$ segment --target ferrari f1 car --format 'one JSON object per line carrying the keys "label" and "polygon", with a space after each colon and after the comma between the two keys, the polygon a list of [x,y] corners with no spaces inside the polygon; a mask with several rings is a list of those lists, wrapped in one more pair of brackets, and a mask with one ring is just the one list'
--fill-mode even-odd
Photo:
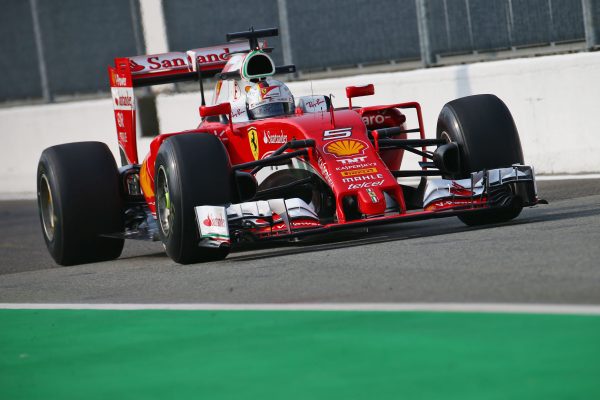
{"label": "ferrari f1 car", "polygon": [[[294,65],[275,66],[264,38],[277,35],[277,29],[253,30],[228,34],[226,45],[187,51],[115,59],[109,74],[122,167],[118,168],[107,145],[94,141],[51,146],[42,153],[37,175],[39,213],[47,248],[57,264],[68,265],[115,259],[121,254],[125,239],[161,240],[169,257],[182,264],[222,259],[240,242],[287,239],[364,226],[455,216],[468,225],[498,223],[514,219],[524,207],[538,204],[533,168],[524,164],[519,135],[507,106],[496,96],[487,94],[459,98],[446,104],[439,115],[435,139],[425,137],[420,105],[416,102],[359,107],[352,104],[354,98],[375,94],[373,85],[346,88],[348,106],[334,107],[331,95],[309,95],[295,98],[285,84],[274,79],[273,75],[294,73]],[[151,143],[149,152],[140,164],[136,144],[136,113],[134,91],[136,87],[190,80],[200,82],[200,123],[196,129],[157,135]],[[205,105],[203,79],[216,76],[213,105]],[[411,169],[401,168],[404,152],[416,153],[421,161]],[[418,177],[419,187],[398,184],[399,177]],[[413,113],[418,126],[407,126],[407,113]]]}

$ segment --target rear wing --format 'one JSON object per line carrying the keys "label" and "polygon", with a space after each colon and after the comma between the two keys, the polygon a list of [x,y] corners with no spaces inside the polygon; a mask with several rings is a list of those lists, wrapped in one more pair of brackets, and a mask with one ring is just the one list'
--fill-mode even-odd
{"label": "rear wing", "polygon": [[158,84],[194,80],[198,80],[199,76],[197,69],[199,67],[202,78],[213,76],[221,71],[227,62],[231,54],[248,52],[250,48],[248,42],[235,42],[224,45],[193,49],[186,52],[172,52],[159,54],[135,56],[128,58],[134,87],[148,86]]}
{"label": "rear wing", "polygon": [[[123,165],[138,164],[136,137],[136,109],[133,88],[154,85],[187,81],[200,81],[204,78],[213,76],[220,72],[227,62],[231,54],[250,52],[250,46],[247,41],[229,43],[224,45],[193,49],[186,52],[175,52],[120,58],[115,58],[115,65],[108,68],[111,91],[121,159]],[[264,47],[267,43],[261,41],[259,47]]]}
{"label": "rear wing", "polygon": [[[232,54],[241,53],[262,53],[271,49],[266,48],[266,41],[258,39],[278,35],[278,28],[273,28],[256,30],[252,27],[249,31],[230,33],[225,36],[230,43],[224,45],[193,49],[186,52],[172,52],[115,59],[115,66],[108,67],[121,160],[123,165],[138,164],[136,137],[136,109],[133,88],[137,87],[194,80],[199,81],[202,107],[205,105],[203,85],[203,79],[221,72]],[[295,73],[295,66],[276,67],[270,74],[277,72]]]}

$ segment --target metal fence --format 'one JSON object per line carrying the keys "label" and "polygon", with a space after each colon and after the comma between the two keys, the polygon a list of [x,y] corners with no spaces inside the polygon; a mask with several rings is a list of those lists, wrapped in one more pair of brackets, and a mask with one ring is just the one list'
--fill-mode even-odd
{"label": "metal fence", "polygon": [[0,88],[0,101],[39,99],[46,101],[107,90],[107,66],[113,63],[113,57],[144,53],[144,47],[137,1],[109,0],[0,0],[0,74],[2,81]]}
{"label": "metal fence", "polygon": [[[547,52],[566,51],[560,47],[565,43],[578,44],[570,50],[597,48],[600,43],[600,0],[324,0],[319,2],[302,0],[257,0],[252,3],[236,0],[162,0],[162,11],[170,50],[182,50],[222,43],[226,32],[245,30],[252,26],[257,28],[279,26],[283,36],[268,41],[276,50],[273,54],[277,63],[294,62],[300,71],[326,70],[363,65],[421,61],[425,66],[473,60],[473,55],[492,54],[507,57],[523,48],[543,48]],[[0,87],[0,102],[29,101],[50,101],[107,91],[106,66],[112,63],[113,57],[145,53],[142,17],[138,0],[0,0],[0,74],[3,83]]]}
{"label": "metal fence", "polygon": [[522,47],[541,46],[549,46],[567,42],[585,41],[582,2],[570,0],[427,0],[429,15],[427,21],[431,42],[431,51],[436,62],[440,56],[461,53],[506,50]]}

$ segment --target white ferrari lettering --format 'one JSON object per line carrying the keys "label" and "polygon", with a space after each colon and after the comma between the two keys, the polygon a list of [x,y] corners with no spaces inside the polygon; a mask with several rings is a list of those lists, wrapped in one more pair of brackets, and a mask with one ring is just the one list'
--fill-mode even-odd
{"label": "white ferrari lettering", "polygon": [[333,186],[333,181],[329,172],[322,158],[319,158],[318,160],[318,164],[323,176],[327,182],[330,186]]}

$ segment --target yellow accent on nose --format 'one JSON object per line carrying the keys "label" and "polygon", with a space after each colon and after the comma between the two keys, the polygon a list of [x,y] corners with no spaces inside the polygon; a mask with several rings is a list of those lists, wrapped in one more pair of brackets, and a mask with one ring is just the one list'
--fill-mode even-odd
{"label": "yellow accent on nose", "polygon": [[332,143],[328,145],[326,150],[330,153],[339,156],[348,156],[357,154],[361,152],[365,145],[360,142],[352,140],[343,140],[341,141],[337,141]]}

